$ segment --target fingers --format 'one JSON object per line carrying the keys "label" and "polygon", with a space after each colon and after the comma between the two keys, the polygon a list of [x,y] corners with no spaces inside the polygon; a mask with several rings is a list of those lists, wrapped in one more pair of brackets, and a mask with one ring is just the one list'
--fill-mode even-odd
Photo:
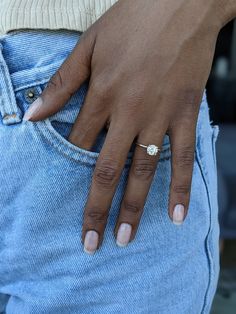
{"label": "fingers", "polygon": [[168,212],[170,218],[174,224],[179,225],[183,222],[186,217],[188,209],[190,198],[192,175],[194,162],[195,144],[195,129],[196,125],[193,121],[190,125],[190,123],[185,121],[185,123],[178,123],[175,128],[171,130],[170,135],[171,149],[172,153],[171,164],[171,179]]}
{"label": "fingers", "polygon": [[135,136],[135,135],[120,123],[115,123],[111,121],[109,130],[106,137],[104,144],[97,161],[92,180],[92,182],[88,198],[85,207],[83,228],[82,233],[82,241],[84,244],[84,250],[88,253],[93,254],[97,248],[101,245],[109,211],[114,194],[121,174],[129,151]]}
{"label": "fingers", "polygon": [[80,41],[76,45],[69,56],[62,64],[55,74],[51,77],[46,87],[40,96],[32,104],[25,114],[23,118],[25,120],[36,121],[44,119],[54,114],[62,108],[65,104],[71,97],[79,88],[84,81],[89,77],[90,73],[90,63],[95,43],[95,36],[91,31],[88,35],[84,33],[81,37]]}
{"label": "fingers", "polygon": [[[117,245],[121,246],[125,246],[134,239],[138,228],[145,204],[146,200],[157,166],[160,153],[158,152],[156,156],[149,156],[146,149],[138,146],[136,146],[129,175],[128,182],[122,203],[118,219],[114,231]],[[155,136],[151,132],[147,132],[139,136],[137,142],[147,145],[150,143],[157,145],[160,149],[163,139],[163,135]]]}
{"label": "fingers", "polygon": [[106,110],[105,102],[99,99],[96,96],[93,89],[91,87],[86,95],[85,101],[77,117],[75,122],[69,135],[68,140],[75,145],[85,149],[90,150],[94,143],[99,133],[103,127],[107,124],[109,119],[109,115],[108,110]]}

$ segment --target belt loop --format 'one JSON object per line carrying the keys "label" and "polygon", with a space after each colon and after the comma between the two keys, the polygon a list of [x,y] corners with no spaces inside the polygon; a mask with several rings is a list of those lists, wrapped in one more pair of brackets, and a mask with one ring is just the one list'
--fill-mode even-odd
{"label": "belt loop", "polygon": [[17,123],[21,122],[22,118],[22,113],[19,107],[17,106],[15,94],[8,67],[2,53],[3,47],[2,43],[0,41],[0,110],[2,117],[3,124],[8,125]]}

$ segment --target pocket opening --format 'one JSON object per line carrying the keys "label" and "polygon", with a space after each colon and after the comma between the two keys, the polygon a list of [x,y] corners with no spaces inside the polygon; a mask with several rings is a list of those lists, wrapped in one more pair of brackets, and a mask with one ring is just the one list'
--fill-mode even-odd
{"label": "pocket opening", "polygon": [[[73,144],[67,140],[67,138],[74,123],[86,96],[87,87],[84,83],[79,90],[73,95],[63,108],[53,115],[46,119],[35,122],[34,123],[38,131],[42,134],[49,144],[66,157],[75,161],[95,165],[98,158],[104,142],[107,131],[101,132],[94,145],[91,150],[87,150]],[[159,158],[159,162],[169,160],[171,156],[169,136],[165,135]],[[135,144],[132,144],[130,151],[127,156],[127,158],[124,166],[130,166],[135,148]],[[35,85],[34,86],[40,96],[47,83]],[[22,90],[18,93],[23,93],[26,91]]]}

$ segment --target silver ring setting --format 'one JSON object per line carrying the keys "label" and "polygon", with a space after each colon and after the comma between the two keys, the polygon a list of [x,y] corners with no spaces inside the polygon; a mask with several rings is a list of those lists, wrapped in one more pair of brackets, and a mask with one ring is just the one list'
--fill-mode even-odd
{"label": "silver ring setting", "polygon": [[151,156],[156,156],[159,151],[160,153],[160,151],[159,147],[153,144],[151,144],[147,145],[147,146],[140,143],[137,143],[135,144],[146,149],[147,154]]}

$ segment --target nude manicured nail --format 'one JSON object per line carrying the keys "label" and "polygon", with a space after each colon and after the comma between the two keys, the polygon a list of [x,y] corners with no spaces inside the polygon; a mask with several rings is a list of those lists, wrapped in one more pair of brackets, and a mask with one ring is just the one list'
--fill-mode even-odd
{"label": "nude manicured nail", "polygon": [[31,105],[27,111],[25,113],[23,117],[23,120],[30,120],[30,118],[32,118],[35,113],[39,111],[41,107],[43,102],[41,97],[38,97]]}
{"label": "nude manicured nail", "polygon": [[184,206],[181,204],[177,204],[174,209],[173,216],[173,223],[177,225],[179,225],[183,223],[184,217]]}
{"label": "nude manicured nail", "polygon": [[89,230],[86,234],[84,242],[84,251],[89,254],[93,254],[96,250],[97,249],[99,236],[97,232],[93,230]]}
{"label": "nude manicured nail", "polygon": [[132,230],[132,226],[131,225],[126,223],[122,223],[119,228],[117,235],[116,244],[121,247],[122,247],[126,246],[129,242]]}

